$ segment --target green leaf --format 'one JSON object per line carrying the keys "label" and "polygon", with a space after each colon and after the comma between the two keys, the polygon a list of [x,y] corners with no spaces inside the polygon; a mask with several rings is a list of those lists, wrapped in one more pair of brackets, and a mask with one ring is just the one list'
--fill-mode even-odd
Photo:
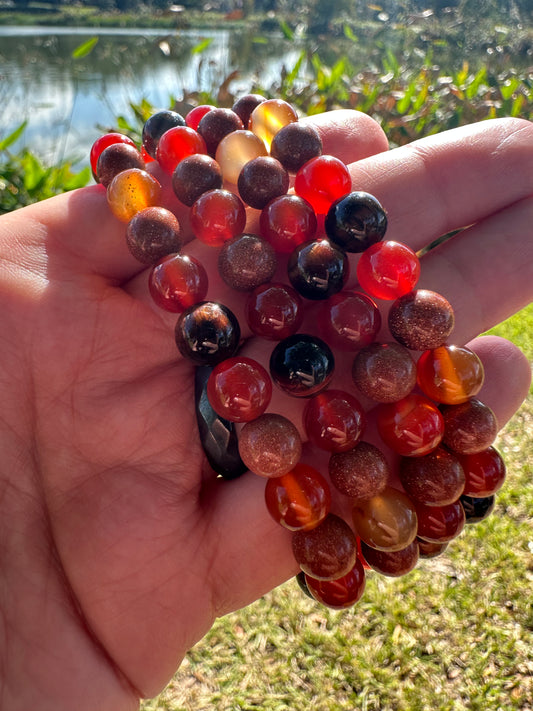
{"label": "green leaf", "polygon": [[84,57],[88,55],[92,51],[94,47],[97,43],[99,38],[95,36],[86,41],[74,49],[71,55],[73,59],[79,59]]}
{"label": "green leaf", "polygon": [[285,20],[281,19],[279,21],[280,28],[282,32],[286,39],[293,40],[294,38],[294,33],[293,31]]}
{"label": "green leaf", "polygon": [[353,31],[349,25],[345,24],[344,24],[343,28],[343,32],[346,38],[350,40],[355,43],[359,41],[358,38]]}
{"label": "green leaf", "polygon": [[191,53],[192,54],[198,54],[202,52],[209,47],[213,40],[213,38],[206,38],[203,40],[194,47],[192,48]]}
{"label": "green leaf", "polygon": [[0,150],[5,150],[11,145],[17,141],[24,131],[27,125],[27,121],[25,121],[17,127],[12,133],[0,142]]}
{"label": "green leaf", "polygon": [[22,163],[24,172],[23,177],[25,188],[30,192],[36,189],[45,177],[46,172],[36,156],[29,152],[26,152],[23,157]]}

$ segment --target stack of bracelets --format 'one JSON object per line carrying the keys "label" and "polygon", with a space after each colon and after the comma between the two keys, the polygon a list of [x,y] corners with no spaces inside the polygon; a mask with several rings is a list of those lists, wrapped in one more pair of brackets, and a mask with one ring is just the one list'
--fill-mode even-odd
{"label": "stack of bracelets", "polygon": [[[231,480],[249,471],[266,479],[265,502],[272,519],[292,532],[292,551],[301,571],[296,578],[304,592],[335,610],[351,606],[362,597],[367,569],[389,576],[400,576],[415,568],[419,558],[439,555],[467,524],[484,519],[494,508],[494,494],[503,484],[506,466],[493,444],[499,428],[492,410],[476,398],[485,379],[482,362],[470,348],[446,343],[454,328],[454,313],[448,301],[437,292],[416,288],[420,272],[419,256],[407,245],[384,239],[388,217],[375,196],[352,189],[349,169],[339,158],[323,154],[319,132],[302,121],[288,103],[248,93],[228,109],[205,105],[194,108],[184,117],[173,111],[158,111],[144,123],[141,149],[125,135],[109,132],[96,140],[90,152],[94,178],[106,187],[109,209],[124,224],[129,251],[149,269],[149,291],[158,307],[179,314],[174,335],[179,352],[196,366],[195,396],[199,435],[211,468],[220,476]],[[241,327],[234,313],[222,303],[206,300],[209,276],[200,261],[181,252],[184,242],[177,217],[161,205],[161,185],[145,167],[153,159],[170,176],[176,198],[190,209],[190,221],[195,238],[217,250],[219,276],[225,284],[243,294],[246,323],[253,335],[274,342],[268,369],[252,358],[240,355]],[[268,411],[274,387],[295,398],[306,398],[302,423],[295,424],[284,416]],[[399,457],[399,477],[393,477],[388,457],[364,438],[369,411],[382,443]],[[347,353],[351,360],[351,391],[329,388],[337,359],[346,362]],[[327,473],[302,462],[302,443],[305,438],[328,456]],[[353,521],[332,512],[332,487],[350,502]],[[356,267],[358,289],[346,289],[350,254],[360,254]],[[375,300],[389,301],[387,338],[377,340],[383,321]],[[260,212],[258,235],[245,232],[247,207]],[[306,312],[315,327],[301,330]],[[274,279],[286,263],[286,279]]]}

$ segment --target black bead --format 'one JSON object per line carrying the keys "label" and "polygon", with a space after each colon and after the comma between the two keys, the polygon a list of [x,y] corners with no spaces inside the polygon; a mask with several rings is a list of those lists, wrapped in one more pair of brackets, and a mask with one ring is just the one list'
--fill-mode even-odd
{"label": "black bead", "polygon": [[345,284],[349,274],[349,262],[344,251],[325,238],[308,242],[296,247],[290,255],[287,268],[289,280],[295,289],[305,298],[312,300],[324,300],[341,291]]}
{"label": "black bead", "polygon": [[312,595],[307,585],[305,574],[302,570],[294,577],[301,591],[307,596],[313,600],[316,601]]}
{"label": "black bead", "polygon": [[240,327],[237,319],[230,309],[216,302],[204,301],[191,306],[181,314],[176,324],[175,333],[176,343],[181,354],[196,364],[213,366],[222,361],[236,354],[240,341]]}
{"label": "black bead", "polygon": [[387,217],[383,208],[377,199],[368,193],[358,191],[354,191],[336,200],[331,206],[325,218],[325,230],[329,239],[346,251],[353,253],[362,252],[372,245],[382,240],[387,228]]}
{"label": "black bead", "polygon": [[465,495],[460,497],[460,502],[465,512],[466,522],[468,524],[478,523],[488,517],[495,507],[495,496],[493,495],[486,497],[473,497]]}
{"label": "black bead", "polygon": [[146,151],[152,158],[156,157],[157,146],[162,135],[171,128],[178,126],[186,126],[186,121],[182,115],[176,112],[169,110],[161,110],[148,118],[143,127],[142,132],[142,143]]}
{"label": "black bead", "polygon": [[309,397],[319,392],[327,386],[333,374],[334,368],[334,356],[328,345],[320,339],[306,334],[295,334],[279,342],[272,352],[270,360],[270,371],[273,382],[285,392],[295,397]]}
{"label": "black bead", "polygon": [[198,366],[195,372],[195,395],[196,413],[200,440],[209,463],[212,469],[226,479],[234,479],[245,473],[247,469],[239,454],[237,434],[234,423],[218,416],[209,403],[206,390],[207,382],[213,367],[205,366]]}

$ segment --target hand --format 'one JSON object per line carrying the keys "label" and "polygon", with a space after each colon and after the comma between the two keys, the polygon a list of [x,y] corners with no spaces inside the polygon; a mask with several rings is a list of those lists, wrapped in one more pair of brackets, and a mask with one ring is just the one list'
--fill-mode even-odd
{"label": "hand", "polygon": [[[193,397],[193,367],[178,356],[173,337],[174,317],[157,310],[148,297],[145,270],[131,257],[124,242],[124,227],[110,214],[102,186],[93,186],[8,214],[0,219],[0,273],[2,353],[0,368],[0,553],[1,665],[0,705],[5,709],[129,711],[138,707],[139,697],[156,695],[173,674],[187,650],[207,632],[216,617],[243,606],[296,573],[288,533],[270,519],[263,502],[264,481],[250,473],[231,483],[210,477],[197,436]],[[376,194],[389,214],[388,236],[419,248],[454,229],[472,226],[423,258],[421,285],[443,293],[456,309],[454,343],[465,343],[533,300],[533,242],[529,236],[533,213],[533,124],[518,120],[498,120],[450,131],[389,152],[383,132],[365,115],[342,111],[309,119],[320,129],[326,151],[350,163],[354,187]],[[483,358],[487,382],[479,397],[493,408],[502,426],[526,397],[530,377],[530,365],[512,344],[495,338],[481,338],[470,344]],[[186,249],[201,252],[210,272],[214,271],[215,253],[193,241]],[[286,398],[279,406],[296,421],[302,404]],[[271,344],[252,341],[245,347],[266,360]],[[208,298],[234,299],[215,278]]]}

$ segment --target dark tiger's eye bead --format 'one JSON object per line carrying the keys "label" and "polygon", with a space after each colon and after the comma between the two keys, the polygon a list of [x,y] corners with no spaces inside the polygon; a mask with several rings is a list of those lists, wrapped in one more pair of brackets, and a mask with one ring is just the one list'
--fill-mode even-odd
{"label": "dark tiger's eye bead", "polygon": [[287,268],[289,279],[293,287],[305,298],[312,300],[325,300],[342,290],[349,275],[349,263],[346,255],[343,251],[326,239],[319,239],[299,245],[290,255]]}
{"label": "dark tiger's eye bead", "polygon": [[325,221],[325,230],[329,238],[347,252],[357,253],[362,252],[372,245],[382,240],[387,228],[387,216],[379,201],[373,196],[367,193],[359,191],[354,191],[336,200],[329,209]]}
{"label": "dark tiger's eye bead", "polygon": [[226,307],[216,302],[205,301],[194,305],[183,312],[177,322],[175,332],[176,343],[181,354],[198,365],[214,365],[234,355],[239,347],[240,337],[240,329],[238,321],[234,314]]}
{"label": "dark tiger's eye bead", "polygon": [[321,391],[327,386],[333,375],[334,369],[334,356],[328,345],[320,339],[306,334],[293,334],[276,345],[271,355],[270,362],[270,371],[273,381],[285,392],[295,397],[309,397]]}

